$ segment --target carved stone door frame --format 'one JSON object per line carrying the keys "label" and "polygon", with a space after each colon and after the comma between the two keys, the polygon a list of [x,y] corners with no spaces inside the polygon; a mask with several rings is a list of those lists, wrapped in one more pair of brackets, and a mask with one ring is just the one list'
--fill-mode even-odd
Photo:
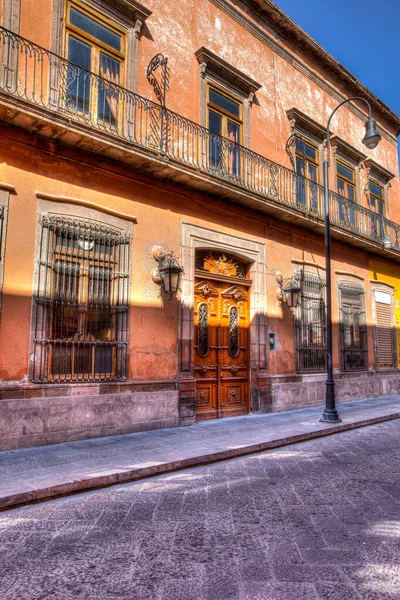
{"label": "carved stone door frame", "polygon": [[184,269],[182,284],[180,320],[180,405],[181,424],[189,424],[195,421],[195,385],[193,373],[194,317],[193,313],[195,268],[195,253],[197,249],[206,249],[220,251],[233,255],[244,261],[249,263],[250,278],[252,282],[250,290],[250,385],[251,389],[250,400],[251,412],[268,412],[270,408],[270,384],[267,374],[266,354],[267,314],[266,283],[266,255],[265,244],[246,238],[210,229],[205,227],[182,221],[181,226],[181,264]]}

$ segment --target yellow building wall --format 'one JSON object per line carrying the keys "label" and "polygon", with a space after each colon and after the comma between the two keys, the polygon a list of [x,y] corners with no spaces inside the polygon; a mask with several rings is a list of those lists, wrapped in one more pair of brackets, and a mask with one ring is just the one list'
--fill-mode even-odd
{"label": "yellow building wall", "polygon": [[386,264],[375,260],[370,260],[370,277],[372,281],[377,280],[390,285],[394,288],[394,307],[396,330],[396,337],[398,368],[400,368],[400,267]]}

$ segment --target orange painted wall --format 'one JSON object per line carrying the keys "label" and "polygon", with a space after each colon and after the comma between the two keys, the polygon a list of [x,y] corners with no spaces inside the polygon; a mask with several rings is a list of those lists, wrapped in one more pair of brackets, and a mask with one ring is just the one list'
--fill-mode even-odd
{"label": "orange painted wall", "polygon": [[[30,320],[37,213],[36,191],[85,199],[136,216],[132,253],[131,324],[129,376],[137,380],[175,379],[178,371],[178,307],[176,302],[163,303],[149,275],[155,263],[151,256],[151,249],[155,244],[178,253],[180,245],[180,221],[184,219],[220,231],[232,232],[266,243],[268,273],[278,269],[285,274],[293,273],[293,259],[324,263],[323,239],[308,232],[300,232],[289,225],[228,205],[222,201],[110,165],[97,158],[97,166],[84,164],[84,155],[68,152],[69,159],[35,147],[35,139],[20,133],[3,130],[0,148],[0,180],[16,186],[16,193],[10,195],[3,297],[0,327],[0,378],[7,380],[26,380],[29,357]],[[178,4],[162,0],[145,0],[145,4],[152,12],[139,43],[138,92],[154,100],[152,91],[145,77],[145,69],[151,57],[159,51],[168,56],[171,75],[167,104],[169,108],[197,122],[200,117],[200,83],[199,66],[194,54],[201,45],[206,47],[263,85],[252,108],[251,125],[253,150],[289,167],[290,163],[284,147],[291,130],[285,111],[294,106],[323,125],[338,102],[314,82],[265,45],[207,0],[183,0]],[[276,298],[277,284],[273,276],[267,276],[269,330],[278,333],[279,352],[269,353],[269,373],[294,373],[293,319]],[[360,143],[364,133],[363,122],[343,107],[332,125],[332,131],[390,171],[398,174],[397,147],[385,138],[374,151],[369,151]],[[51,31],[51,0],[21,0],[21,34],[49,48]],[[368,256],[361,251],[338,244],[333,249],[333,269],[357,274],[364,278],[367,294],[369,290]],[[396,177],[390,191],[390,217],[400,223],[400,187]],[[338,332],[334,327],[334,365],[339,367]],[[309,67],[329,79],[329,75],[308,59]],[[333,313],[337,323],[338,301],[334,298]],[[287,47],[300,58],[306,60],[297,48]],[[331,80],[331,84],[346,96],[347,91]],[[361,190],[366,184],[365,169],[361,174]],[[371,305],[367,302],[369,326],[372,322]],[[369,354],[370,366],[374,365],[372,345]],[[330,186],[334,188],[332,169]]]}
{"label": "orange painted wall", "polygon": [[[324,265],[323,237],[307,232],[302,233],[289,225],[213,198],[98,161],[97,168],[83,162],[87,157],[69,152],[68,159],[31,147],[23,134],[3,130],[0,134],[3,151],[0,179],[14,185],[17,193],[10,195],[2,312],[0,327],[0,377],[6,380],[26,380],[29,355],[30,322],[37,213],[37,192],[78,198],[136,216],[138,221],[134,228],[132,251],[131,320],[129,377],[135,380],[157,380],[174,379],[178,372],[178,302],[161,301],[158,288],[151,279],[151,271],[156,265],[151,255],[152,246],[160,245],[179,254],[181,220],[264,242],[266,247],[268,273],[280,270],[286,277],[297,269],[301,260]],[[267,275],[268,330],[277,334],[279,352],[269,353],[269,373],[291,374],[295,371],[293,315],[277,300],[276,289],[278,285],[274,276]],[[364,277],[367,291],[369,284],[368,257],[361,251],[334,243],[333,258],[333,272],[337,269]],[[335,324],[334,364],[339,367],[338,332]],[[336,298],[333,307],[334,321],[338,322]],[[370,351],[370,361],[373,366],[373,351]]]}

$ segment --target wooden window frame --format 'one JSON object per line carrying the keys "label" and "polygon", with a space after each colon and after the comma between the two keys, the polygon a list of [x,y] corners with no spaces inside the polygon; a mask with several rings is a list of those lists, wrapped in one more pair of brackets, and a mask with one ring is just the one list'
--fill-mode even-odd
{"label": "wooden window frame", "polygon": [[[106,81],[108,80],[100,75],[100,53],[102,53],[120,64],[119,83],[112,82],[110,83],[123,88],[126,76],[126,32],[123,28],[116,25],[108,19],[96,11],[89,7],[83,6],[75,0],[67,0],[65,11],[65,40],[64,55],[68,61],[69,49],[69,40],[71,36],[81,42],[91,47],[91,59],[90,72],[98,77]],[[73,8],[86,16],[102,25],[114,33],[120,36],[121,40],[121,51],[116,50],[100,40],[78,28],[78,27],[70,23],[70,9]],[[90,85],[89,118],[95,122],[99,121],[98,108],[98,85]],[[118,122],[114,129],[120,129],[122,124],[121,117],[121,111],[119,111]]]}
{"label": "wooden window frame", "polygon": [[[299,176],[296,183],[296,196],[298,205],[308,206],[310,210],[319,213],[320,207],[320,195],[318,191],[320,176],[320,147],[316,141],[312,141],[307,137],[296,131],[292,134],[294,142],[291,150],[293,159],[292,163],[294,172]],[[305,150],[301,153],[297,148],[298,141],[315,151],[316,158],[312,159],[306,155]],[[305,174],[297,172],[297,158],[303,161]],[[316,182],[309,177],[309,169],[308,165],[312,165],[315,169],[316,173]],[[303,176],[305,180],[301,179]]]}
{"label": "wooden window frame", "polygon": [[[338,181],[340,180],[344,182],[346,191],[348,190],[348,186],[351,185],[354,190],[354,203],[357,203],[357,190],[356,169],[351,164],[347,162],[343,159],[336,158],[336,187],[338,195],[340,195]],[[337,167],[338,165],[342,165],[345,168],[353,172],[353,180],[351,180],[345,176],[339,173]],[[343,197],[348,200],[351,201],[348,197],[348,195],[344,195]]]}
{"label": "wooden window frame", "polygon": [[[299,134],[295,134],[295,142],[294,149],[295,159],[298,157],[305,161],[305,163],[311,163],[316,169],[317,176],[317,180],[315,183],[319,184],[319,151],[318,146],[310,142]],[[316,159],[314,160],[307,156],[304,152],[302,154],[297,148],[297,140],[315,150],[316,154]],[[308,178],[309,178],[307,174],[303,175]],[[294,164],[297,166],[297,163]]]}
{"label": "wooden window frame", "polygon": [[[369,181],[369,209],[377,214],[385,218],[386,216],[386,191],[385,186],[381,183],[379,183],[376,179],[370,178]],[[377,186],[382,190],[382,194],[381,198],[375,194],[371,190],[371,184]],[[380,215],[379,211],[377,210],[379,203],[382,203],[382,215]],[[376,209],[372,208],[371,198],[374,198],[376,205]]]}
{"label": "wooden window frame", "polygon": [[[242,145],[243,137],[243,101],[239,98],[226,90],[222,87],[210,82],[207,82],[207,100],[206,104],[207,112],[207,127],[209,130],[209,109],[217,113],[223,118],[222,136],[228,139],[227,124],[228,118],[239,126],[240,139],[239,144]],[[218,105],[210,101],[210,89],[212,89],[218,93],[239,105],[240,118],[224,109]]]}
{"label": "wooden window frame", "polygon": [[[118,26],[105,16],[89,7],[83,5],[79,2],[75,0],[69,0],[66,4],[65,23],[66,30],[71,32],[88,44],[96,46],[101,49],[110,54],[121,61],[125,61],[126,36],[126,32],[123,28]],[[93,36],[87,33],[70,23],[70,9],[73,8],[93,20],[99,23],[117,35],[121,37],[121,43],[122,49],[119,51],[115,49]],[[68,50],[68,44],[66,44],[66,53]]]}

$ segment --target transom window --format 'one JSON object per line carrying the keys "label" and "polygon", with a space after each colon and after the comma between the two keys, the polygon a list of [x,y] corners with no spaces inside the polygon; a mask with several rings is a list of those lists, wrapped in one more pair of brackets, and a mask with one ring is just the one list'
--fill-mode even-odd
{"label": "transom window", "polygon": [[208,84],[207,94],[208,92],[207,113],[208,127],[211,133],[216,135],[211,135],[210,142],[209,156],[211,166],[216,169],[236,177],[240,177],[240,154],[236,144],[241,144],[242,128],[242,104],[232,97]]}
{"label": "transom window", "polygon": [[[66,107],[98,122],[114,127],[118,124],[118,109],[119,91],[117,86],[122,84],[122,76],[125,47],[125,41],[124,32],[98,14],[83,8],[70,2],[67,6],[67,33],[66,37],[67,49],[66,53],[68,61],[75,64],[78,68],[68,67],[67,74],[67,84]],[[103,79],[99,79],[89,74],[91,72]]]}
{"label": "transom window", "polygon": [[301,138],[297,138],[295,144],[295,157],[296,173],[307,178],[312,181],[309,182],[299,178],[297,181],[297,203],[303,205],[307,205],[314,211],[318,212],[318,193],[317,186],[312,184],[318,184],[318,150],[313,146]]}
{"label": "transom window", "polygon": [[54,215],[42,216],[39,255],[39,271],[36,298],[36,312],[34,324],[34,353],[33,382],[80,382],[125,379],[127,375],[128,329],[128,299],[130,236],[120,230],[92,221]]}

